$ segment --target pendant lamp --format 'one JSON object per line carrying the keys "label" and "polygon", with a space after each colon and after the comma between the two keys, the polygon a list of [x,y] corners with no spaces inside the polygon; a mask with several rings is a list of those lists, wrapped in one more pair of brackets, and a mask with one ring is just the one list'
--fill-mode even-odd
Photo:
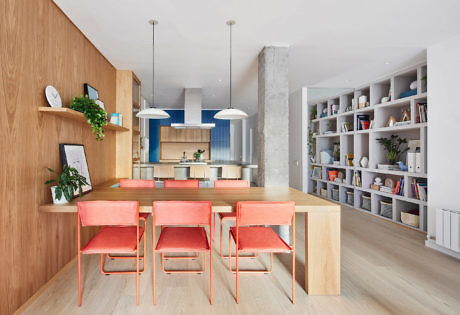
{"label": "pendant lamp", "polygon": [[229,25],[230,29],[230,70],[229,75],[230,73],[229,92],[229,107],[216,113],[214,117],[216,119],[226,120],[230,120],[243,119],[248,117],[248,116],[244,111],[237,109],[233,108],[232,103],[232,27],[235,23],[236,22],[232,20],[228,20],[226,24]]}
{"label": "pendant lamp", "polygon": [[151,119],[165,119],[170,117],[170,115],[165,111],[161,109],[155,107],[155,86],[154,82],[155,74],[155,27],[158,23],[158,21],[154,20],[150,20],[149,23],[152,24],[153,30],[153,52],[152,56],[153,60],[152,83],[152,107],[141,110],[140,112],[136,114],[136,117],[140,118]]}

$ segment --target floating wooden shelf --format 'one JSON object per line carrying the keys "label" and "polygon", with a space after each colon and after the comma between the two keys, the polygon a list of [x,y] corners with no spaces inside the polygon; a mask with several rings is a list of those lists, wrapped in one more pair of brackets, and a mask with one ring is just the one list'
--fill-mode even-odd
{"label": "floating wooden shelf", "polygon": [[[39,112],[41,112],[59,116],[77,121],[83,122],[87,123],[87,119],[85,117],[83,113],[73,110],[69,108],[63,108],[43,107],[39,107]],[[112,130],[117,131],[129,131],[129,129],[109,122],[108,125],[104,126],[104,129]]]}

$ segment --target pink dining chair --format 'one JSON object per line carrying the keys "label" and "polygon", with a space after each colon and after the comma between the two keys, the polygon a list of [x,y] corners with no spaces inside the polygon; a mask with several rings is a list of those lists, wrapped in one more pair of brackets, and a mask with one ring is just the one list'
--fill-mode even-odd
{"label": "pink dining chair", "polygon": [[[136,274],[136,303],[139,304],[139,263],[140,259],[139,254],[139,245],[144,233],[144,228],[139,226],[139,201],[85,201],[77,203],[78,215],[77,213],[78,265],[78,305],[81,306],[81,254],[100,254],[101,264],[101,271],[105,274]],[[104,254],[108,253],[127,254],[136,253],[136,271],[118,271],[104,272]],[[81,227],[94,226],[99,226],[101,227],[94,237],[81,249]]]}
{"label": "pink dining chair", "polygon": [[[270,271],[273,267],[273,253],[292,253],[292,303],[295,304],[295,205],[294,201],[282,202],[241,201],[237,203],[236,227],[231,227],[229,233],[229,256],[228,260],[230,272],[231,270],[231,239],[232,237],[236,245],[236,302],[239,303],[239,252],[247,253],[258,252],[265,252],[270,253]],[[271,227],[265,225],[292,225],[292,247],[285,243],[279,235],[273,231]]]}
{"label": "pink dining chair", "polygon": [[[130,179],[120,179],[120,188],[155,188],[155,180]],[[143,223],[143,227],[146,231],[146,222],[151,213],[139,213],[139,218]],[[126,256],[124,255],[114,256],[109,253],[107,257],[111,259],[135,259],[135,256]],[[144,237],[144,253],[139,257],[143,260],[145,256],[146,244],[146,240]],[[145,269],[144,267],[140,272],[143,273]],[[144,262],[144,266],[146,266],[145,261]]]}
{"label": "pink dining chair", "polygon": [[[153,227],[152,231],[153,257],[153,301],[156,305],[155,268],[155,256],[158,251],[163,258],[164,252],[204,252],[203,259],[203,267],[199,270],[166,270],[164,266],[164,260],[162,259],[162,271],[169,273],[196,273],[203,274],[206,270],[206,252],[209,252],[210,258],[210,304],[213,304],[212,262],[212,253],[211,246],[212,242],[212,203],[209,201],[153,201]],[[155,246],[156,235],[154,227],[158,225],[162,227],[158,241]],[[211,242],[209,242],[205,228],[201,225],[208,225],[210,230],[209,235]],[[199,226],[180,226],[178,225],[197,225]]]}
{"label": "pink dining chair", "polygon": [[[243,188],[249,188],[249,180],[214,180],[214,189],[222,189]],[[223,221],[236,221],[236,212],[227,212],[225,213],[218,213],[220,220],[220,257],[224,258],[228,258],[229,256],[223,255],[223,236],[222,238],[223,232]],[[258,254],[254,255],[246,256],[239,257],[242,258],[254,258],[258,257]],[[214,228],[214,234],[216,229]],[[215,225],[216,220],[214,220]]]}
{"label": "pink dining chair", "polygon": [[164,188],[199,188],[199,180],[165,180],[164,183]]}

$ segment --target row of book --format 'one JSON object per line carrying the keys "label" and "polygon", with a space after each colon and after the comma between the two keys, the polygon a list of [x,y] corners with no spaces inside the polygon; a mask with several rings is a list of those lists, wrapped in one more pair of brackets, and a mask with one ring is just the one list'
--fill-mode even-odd
{"label": "row of book", "polygon": [[397,183],[396,186],[395,191],[394,189],[394,194],[397,195],[403,196],[404,194],[404,185],[405,181],[404,178],[400,178]]}
{"label": "row of book", "polygon": [[357,130],[366,130],[370,128],[370,119],[369,115],[357,115]]}
{"label": "row of book", "polygon": [[419,182],[416,181],[416,179],[413,179],[412,182],[412,190],[413,196],[414,196],[418,199],[423,201],[427,201],[427,183]]}
{"label": "row of book", "polygon": [[427,122],[427,103],[425,102],[423,103],[417,103],[416,106],[416,123],[423,123]]}
{"label": "row of book", "polygon": [[357,187],[361,187],[361,176],[359,172],[358,171],[354,171],[353,178],[353,185]]}

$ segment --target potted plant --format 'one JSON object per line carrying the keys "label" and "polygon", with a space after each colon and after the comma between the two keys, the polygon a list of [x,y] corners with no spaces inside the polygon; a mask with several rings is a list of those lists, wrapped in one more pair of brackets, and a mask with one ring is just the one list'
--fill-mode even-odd
{"label": "potted plant", "polygon": [[311,112],[311,119],[313,120],[317,118],[317,109],[315,108],[313,108]]}
{"label": "potted plant", "polygon": [[70,107],[72,109],[83,113],[91,126],[93,134],[96,134],[96,141],[102,141],[104,136],[104,131],[102,127],[108,124],[107,117],[107,112],[98,105],[91,99],[86,95],[85,96],[75,97],[72,100]]}
{"label": "potted plant", "polygon": [[384,148],[387,152],[387,157],[389,161],[389,164],[394,165],[396,161],[400,155],[408,150],[409,150],[409,148],[401,149],[402,145],[407,143],[407,140],[404,138],[400,138],[399,135],[391,135],[391,137],[389,138],[377,138],[377,140]]}
{"label": "potted plant", "polygon": [[85,177],[79,174],[75,168],[64,166],[61,174],[59,175],[57,172],[50,168],[48,168],[49,171],[57,175],[57,179],[52,179],[45,182],[45,184],[56,183],[56,185],[51,187],[51,190],[54,204],[63,204],[68,202],[72,200],[75,191],[78,191],[80,198],[82,195],[82,187],[88,185]]}
{"label": "potted plant", "polygon": [[315,163],[315,160],[313,152],[314,143],[313,142],[313,132],[311,128],[309,128],[308,133],[308,148],[309,152],[310,160],[312,163]]}

